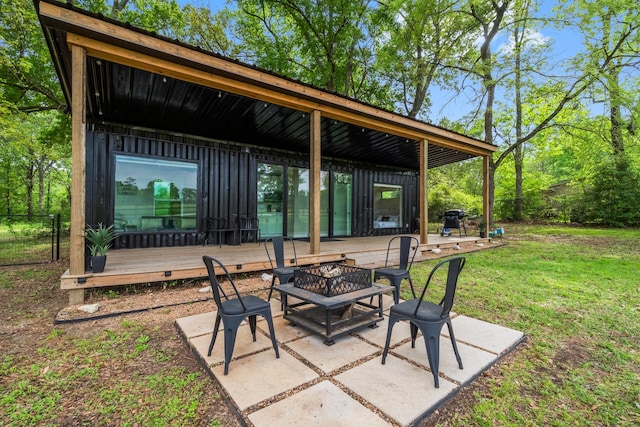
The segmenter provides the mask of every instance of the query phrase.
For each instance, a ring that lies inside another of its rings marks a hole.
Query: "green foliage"
[[[145,30],[153,32],[169,37],[174,37],[184,27],[183,16],[178,2],[174,0],[128,0],[124,1],[96,0],[75,0],[75,5],[80,8],[109,17]]]
[[[348,2],[337,0],[318,2],[307,0],[273,0],[247,1],[241,0],[238,4],[234,22],[237,33],[242,35],[242,41],[239,47],[249,61],[270,70],[340,94],[355,97],[364,101],[371,100],[370,89],[384,90],[384,86],[371,83],[368,72],[373,60],[371,40],[367,35],[371,10],[366,0]]]
[[[227,37],[225,30],[229,25],[231,15],[229,11],[225,9],[213,15],[210,10],[204,7],[198,7],[188,4],[184,6],[182,13],[183,15],[184,27],[175,31],[178,39],[190,44],[212,52],[218,53],[230,57],[234,57],[234,45],[231,40]]]
[[[572,220],[583,223],[595,223],[613,227],[632,226],[640,226],[640,212],[638,208],[640,204],[640,176],[637,171],[633,169],[625,156],[617,156],[607,161],[602,163],[595,172],[592,185],[587,187],[582,197],[574,199],[574,208],[572,212]]]
[[[455,209],[463,209],[470,215],[478,215],[482,213],[482,185],[478,169],[482,166],[481,162],[474,161],[450,165],[435,169],[429,171],[428,209],[430,222],[435,222],[439,221],[439,215],[442,215],[446,210]]]
[[[453,64],[457,64],[472,48],[475,24],[468,19],[468,15],[459,12],[458,6],[460,2],[449,0],[428,1],[422,0],[393,0],[379,4],[372,14],[372,31],[376,46],[376,72],[382,74],[392,89],[390,94],[396,103],[395,109],[401,111],[410,117],[428,118],[433,89],[437,84],[444,88],[453,83]]]
[[[117,233],[115,230],[113,224],[105,227],[103,223],[98,223],[97,228],[87,224],[85,231],[85,240],[88,242],[90,251],[92,256],[96,256],[105,255],[106,253],[111,247],[112,242],[117,238]]]

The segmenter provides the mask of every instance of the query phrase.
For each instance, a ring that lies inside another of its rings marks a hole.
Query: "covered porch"
[[[172,40],[54,0],[35,1],[41,23],[72,117],[72,157],[70,269],[61,279],[61,288],[68,290],[71,304],[82,303],[85,288],[199,277],[205,276],[200,257],[205,253],[216,255],[235,272],[264,271],[266,261],[246,251],[251,246],[216,248],[198,246],[194,237],[206,230],[207,220],[222,219],[231,225],[234,218],[262,218],[261,230],[270,214],[279,218],[271,235],[308,236],[308,245],[300,245],[301,265],[349,258],[358,253],[378,251],[349,237],[384,233],[386,242],[391,235],[412,233],[418,221],[419,241],[427,248],[439,245],[427,235],[428,209],[428,169],[481,157],[482,163],[483,200],[481,214],[488,212],[488,160],[497,147],[480,140],[386,110]],[[84,232],[86,225],[114,224],[124,219],[125,229],[116,247],[126,249],[110,252],[105,273],[89,273]],[[324,234],[342,240],[336,247],[320,241]],[[154,170],[154,174],[137,175],[128,171]],[[344,241],[355,242],[350,250]]]

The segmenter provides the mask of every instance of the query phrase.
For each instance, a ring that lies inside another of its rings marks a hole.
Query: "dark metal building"
[[[130,248],[201,244],[209,218],[222,218],[230,229],[240,217],[258,218],[261,237],[284,235],[309,239],[312,254],[319,251],[321,238],[414,232],[416,218],[427,218],[427,169],[480,156],[487,160],[496,147],[484,142],[368,105],[244,64],[83,11],[63,2],[34,1],[73,118],[72,159],[71,275],[85,273],[83,226],[100,222],[117,225],[121,234],[116,246]],[[426,227],[420,227],[421,241],[426,244]]]

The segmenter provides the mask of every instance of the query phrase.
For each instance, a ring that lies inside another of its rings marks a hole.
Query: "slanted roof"
[[[428,164],[430,168],[489,154],[497,147],[460,134],[341,96],[181,43],[82,10],[65,3],[34,0],[67,102],[71,106],[71,44],[83,46],[87,53],[87,121],[146,128],[304,153],[310,152],[310,130],[309,113],[316,110],[321,112],[321,149],[323,157],[338,158],[418,171],[420,140],[429,139]]]

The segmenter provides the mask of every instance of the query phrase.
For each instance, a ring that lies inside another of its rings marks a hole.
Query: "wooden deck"
[[[207,277],[207,272],[202,259],[203,254],[219,259],[231,273],[246,273],[272,270],[263,243],[245,243],[237,246],[224,245],[220,248],[216,245],[113,250],[109,252],[106,268],[103,273],[86,272],[82,275],[70,275],[67,270],[61,278],[61,289],[70,291],[70,304],[82,303],[81,291],[87,288],[92,288]],[[317,254],[309,254],[310,244],[304,241],[296,241],[296,252],[299,266],[312,265],[331,262],[345,262],[355,265],[373,266],[384,262],[390,236],[371,236],[373,237],[343,238],[332,241],[321,242],[321,252]],[[476,237],[443,237],[434,234],[428,236],[429,244],[421,245],[416,260],[435,247],[450,248],[456,245],[471,246],[490,240]]]

